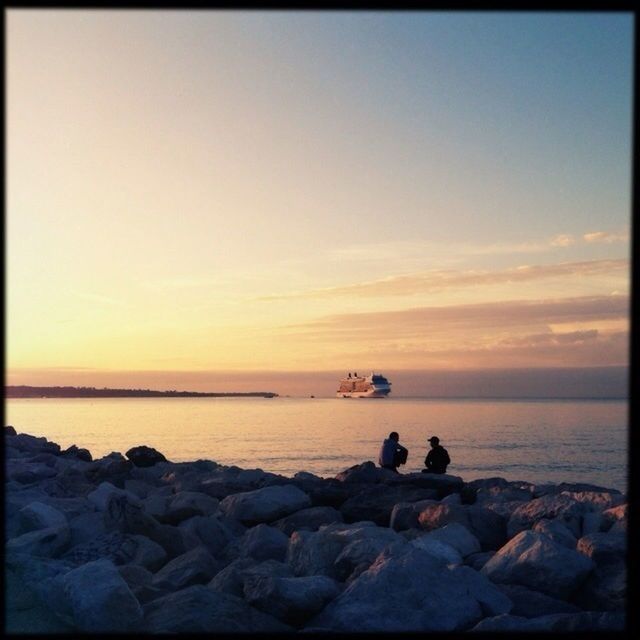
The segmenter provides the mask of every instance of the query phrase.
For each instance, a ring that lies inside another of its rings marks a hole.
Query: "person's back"
[[[446,449],[439,444],[439,439],[434,436],[429,440],[432,447],[425,459],[425,464],[426,468],[422,472],[441,474],[446,473],[446,469],[450,462],[450,458]]]
[[[399,436],[396,432],[392,432],[387,439],[384,440],[381,446],[379,454],[378,463],[381,467],[389,469],[397,472],[397,466],[406,462],[407,452],[406,448],[399,444]]]

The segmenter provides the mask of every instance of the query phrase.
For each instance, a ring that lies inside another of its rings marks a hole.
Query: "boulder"
[[[100,559],[108,559],[116,566],[128,564],[141,566],[153,571],[159,569],[167,561],[167,554],[161,546],[143,536],[138,535],[124,534],[120,532],[110,532],[97,535],[85,542],[72,547],[63,557],[76,566]]]
[[[5,546],[5,553],[14,553],[27,554],[33,556],[41,556],[50,558],[58,556],[65,551],[69,544],[70,540],[70,531],[68,525],[65,524],[60,526],[50,527],[29,532],[8,540]]]
[[[582,515],[592,509],[589,504],[579,502],[566,494],[548,494],[524,503],[514,510],[507,524],[507,533],[509,538],[513,538],[517,533],[532,528],[536,522],[542,519],[557,519],[565,525],[577,539],[581,536]]]
[[[208,584],[208,588],[221,592],[228,593],[239,597],[243,597],[244,576],[242,571],[254,565],[255,560],[248,557],[242,557],[234,560],[216,574]]]
[[[312,505],[308,496],[294,485],[285,485],[267,487],[248,492],[243,492],[227,496],[220,504],[220,509],[227,515],[235,518],[247,525],[271,522]]]
[[[300,510],[290,515],[273,522],[272,526],[278,529],[289,536],[295,531],[302,530],[313,531],[317,531],[320,526],[330,524],[336,522],[343,522],[342,514],[337,509],[327,506],[317,506]]]
[[[421,510],[427,506],[441,504],[437,500],[431,499],[427,499],[411,503],[404,502],[400,502],[394,505],[390,515],[389,526],[397,531],[401,531],[413,528],[419,527],[418,517]]]
[[[51,453],[55,455],[60,455],[60,446],[53,442],[48,441],[45,437],[37,437],[23,433],[16,435],[9,435],[5,432],[5,444],[14,448],[21,452],[34,454],[41,453]]]
[[[576,538],[566,525],[559,519],[550,520],[550,519],[543,518],[535,523],[533,527],[533,531],[543,533],[556,542],[571,549],[575,549],[577,542]]]
[[[33,484],[52,477],[56,475],[56,470],[46,464],[39,462],[30,462],[19,459],[9,459],[5,461],[5,475],[6,479],[25,484]]]
[[[195,516],[180,523],[179,528],[188,532],[192,535],[196,536],[200,543],[204,545],[212,555],[218,556],[223,550],[234,538],[234,533],[222,519],[214,515],[209,516]]]
[[[41,502],[32,502],[20,510],[20,516],[22,531],[27,532],[41,529],[52,528],[60,528],[67,527],[68,523],[65,515],[56,509],[49,505]]]
[[[418,487],[409,484],[404,485],[386,486],[375,485],[371,487],[366,487],[348,499],[339,508],[345,522],[351,523],[366,520],[371,520],[380,526],[389,526],[390,519],[394,506],[398,503],[409,503],[436,498],[438,494],[437,490]]]
[[[106,533],[106,528],[104,522],[104,517],[102,512],[92,511],[94,512],[86,512],[71,519],[69,522],[70,533],[71,537],[69,546],[73,547],[84,543],[89,542],[98,536]]]
[[[402,541],[396,540],[390,543],[389,540],[383,537],[365,537],[349,541],[342,549],[334,561],[333,573],[338,580],[342,582],[352,580],[369,567],[375,560],[382,551],[391,545],[406,544]]]
[[[84,448],[79,448],[75,445],[72,445],[60,453],[62,456],[75,458],[85,462],[92,462],[93,459],[90,451]]]
[[[353,632],[451,631],[464,629],[480,620],[486,611],[508,612],[512,604],[497,588],[479,574],[468,567],[448,568],[426,551],[407,545],[391,553],[383,552],[370,568],[353,581],[342,593],[309,622],[310,626],[332,631]]]
[[[266,633],[270,632],[275,633],[291,630],[291,628],[273,617],[257,610],[238,597],[227,593],[216,591],[200,585],[195,585],[158,599],[146,604],[144,608],[147,630],[151,633]]]
[[[344,567],[337,567],[335,563],[343,549],[352,541],[375,540],[382,544],[382,548],[391,543],[404,541],[400,535],[391,529],[374,526],[362,526],[361,523],[350,525],[336,523],[322,527],[317,532],[301,531],[294,532],[289,540],[286,559],[295,576],[325,575],[339,580],[344,574]],[[368,544],[367,549],[372,546]]]
[[[393,471],[377,467],[371,460],[363,463],[352,466],[336,475],[335,479],[343,483],[380,483],[396,475]]]
[[[175,525],[186,519],[199,515],[204,516],[209,516],[216,512],[219,504],[218,500],[200,492],[181,491],[170,500],[165,511],[160,521],[169,524]]]
[[[149,467],[153,466],[159,462],[168,462],[164,455],[153,448],[142,445],[129,449],[125,454],[128,459],[137,467]]]
[[[108,503],[112,496],[124,496],[134,504],[142,504],[138,497],[131,493],[116,487],[109,482],[102,482],[94,491],[88,494],[87,499],[100,511],[106,511]]]
[[[289,541],[289,537],[279,530],[266,524],[260,524],[249,529],[239,540],[239,554],[242,556],[248,556],[260,561],[271,559],[283,561],[285,558]]]
[[[220,563],[213,558],[206,548],[200,546],[172,560],[168,563],[154,575],[152,583],[153,587],[169,589],[175,591],[194,584],[203,584],[209,582],[221,568]]]
[[[462,555],[451,545],[441,540],[430,538],[428,534],[417,537],[409,543],[417,548],[425,551],[429,553],[446,564],[459,565],[463,563]]]
[[[566,599],[580,587],[594,567],[593,562],[584,555],[557,543],[544,534],[527,530],[519,533],[503,547],[483,566],[481,573],[498,583],[519,584],[553,597]]]
[[[617,527],[623,529],[626,533],[626,524],[628,517],[628,504],[625,503],[618,506],[607,509],[602,512],[601,531],[609,531],[614,526],[623,523],[623,527]]]
[[[119,488],[123,488],[124,482],[128,477],[133,467],[132,463],[118,452],[113,452],[105,456],[90,463],[85,473],[88,480],[95,484],[104,481],[108,481]]]
[[[283,621],[295,626],[299,626],[305,622],[313,615],[321,611],[325,605],[339,595],[341,588],[338,582],[325,576],[293,577],[277,577],[254,575],[248,575],[244,584],[244,595],[247,602],[258,609],[268,613]]]
[[[4,433],[5,437],[8,436],[15,436],[18,434],[17,433],[14,427],[10,425],[6,425],[4,429]]]
[[[621,495],[619,490],[604,487],[587,483],[567,483],[563,482],[558,484],[548,484],[532,485],[531,489],[532,493],[535,498],[547,495],[556,495],[565,492],[601,492]]]
[[[421,539],[428,539],[437,540],[446,543],[456,549],[460,555],[464,558],[470,555],[481,551],[481,546],[478,538],[474,535],[464,526],[456,522],[452,522],[442,527],[431,531],[423,535]]]
[[[65,593],[71,604],[74,624],[79,630],[94,633],[120,633],[140,631],[142,627],[143,613],[137,600],[112,562],[102,559],[85,564],[65,574],[63,581]]]
[[[507,538],[506,533],[505,521],[502,517],[490,510],[474,505],[450,505],[437,503],[427,505],[420,510],[418,517],[419,525],[425,530],[430,531],[444,526],[452,522],[456,522],[466,527],[479,540],[482,550],[494,550],[500,548]]]
[[[461,477],[448,474],[406,473],[408,474],[395,474],[388,476],[385,482],[389,486],[412,485],[412,486],[436,491],[439,499],[443,498],[453,493],[460,493],[464,487],[464,483]]]
[[[479,572],[489,559],[495,555],[496,551],[488,551],[484,552],[475,553],[471,554],[464,559],[465,564],[469,566]]]
[[[532,632],[536,631],[561,633],[562,632],[622,631],[625,629],[625,618],[623,613],[604,613],[591,612],[553,614],[532,618],[504,614],[482,620],[471,631],[486,632],[496,632],[513,631]]]
[[[511,615],[520,616],[527,618],[533,618],[545,615],[561,613],[579,613],[580,609],[576,606],[570,603],[549,596],[543,593],[529,589],[521,585],[513,584],[499,584],[498,587],[513,603],[513,607],[511,611]]]

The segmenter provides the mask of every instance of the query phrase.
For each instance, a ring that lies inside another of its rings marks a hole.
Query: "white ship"
[[[348,376],[340,380],[340,385],[337,391],[337,397],[354,398],[352,397],[367,398],[379,398],[386,397],[391,391],[391,384],[384,376],[372,373],[368,376],[358,376],[356,372],[353,376],[350,372]]]

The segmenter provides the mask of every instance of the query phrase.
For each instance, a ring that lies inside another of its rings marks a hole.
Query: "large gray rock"
[[[159,598],[144,606],[147,629],[150,633],[247,633],[251,632],[274,633],[291,630],[291,628],[273,617],[255,609],[238,597],[227,593],[216,591],[200,585],[196,585],[164,597]]]
[[[220,509],[226,514],[237,519],[243,523],[249,525],[268,523],[310,506],[311,502],[309,496],[293,485],[285,485],[281,486],[272,486],[248,492],[243,492],[227,496],[220,504]]]
[[[486,551],[472,554],[468,556],[464,559],[466,565],[469,566],[479,572],[481,569],[496,552],[494,551]]]
[[[170,500],[160,522],[175,525],[194,516],[208,516],[213,514],[218,510],[219,501],[201,492],[185,491],[181,491]]]
[[[53,442],[49,441],[44,437],[37,437],[27,434],[22,433],[14,436],[5,434],[5,444],[22,452],[27,452],[32,454],[43,453],[51,453],[55,455],[60,454],[60,446]]]
[[[417,487],[436,491],[438,498],[443,498],[453,493],[460,492],[464,489],[464,483],[461,477],[448,474],[406,473],[406,474],[394,474],[386,479],[385,483],[390,486],[409,485]]]
[[[368,570],[364,572],[319,614],[310,621],[310,626],[329,630],[350,632],[449,631],[464,629],[477,622],[485,615],[494,615],[510,611],[511,603],[497,588],[468,566],[449,569],[425,551],[407,545],[390,554],[382,553]]]
[[[150,467],[160,462],[167,462],[167,461],[164,455],[153,448],[142,445],[129,449],[125,454],[128,459],[137,467]]]
[[[501,516],[490,510],[474,505],[453,505],[437,503],[428,505],[422,508],[418,516],[419,526],[428,531],[440,528],[452,522],[456,522],[466,527],[478,539],[483,550],[494,550],[500,548],[506,540],[505,520]]]
[[[301,510],[273,522],[272,526],[280,530],[289,537],[294,531],[304,530],[309,531],[317,531],[321,526],[337,522],[343,522],[343,516],[337,509],[327,506],[317,506]]]
[[[408,484],[391,486],[381,486],[377,485],[366,487],[348,499],[339,508],[345,522],[351,523],[369,519],[380,526],[389,526],[390,519],[392,511],[397,503],[408,503],[437,498],[438,494],[437,490],[418,487]]]
[[[601,526],[601,531],[608,531],[615,526],[619,529],[625,532],[627,528],[626,525],[628,517],[628,504],[625,503],[618,506],[607,509],[602,512],[602,516],[603,518]]]
[[[209,551],[213,556],[218,556],[223,550],[235,537],[233,532],[228,525],[219,517],[215,515],[209,516],[195,516],[180,523],[179,528],[184,530],[195,536]]]
[[[560,613],[578,613],[581,611],[577,606],[559,599],[553,598],[540,592],[529,589],[521,585],[513,584],[498,584],[499,589],[513,602],[513,607],[511,611],[511,615],[531,618]]]
[[[559,544],[543,534],[527,530],[519,533],[503,547],[484,565],[481,572],[495,582],[521,585],[557,598],[566,599],[580,587],[594,567],[593,562],[584,555]]]
[[[248,556],[260,561],[271,559],[283,561],[286,555],[289,539],[284,533],[275,528],[265,524],[260,524],[249,529],[238,541],[240,556]]]
[[[204,547],[197,547],[185,554],[174,559],[168,563],[154,575],[152,585],[159,588],[171,589],[175,591],[194,584],[204,584],[210,581],[222,567]]]
[[[65,527],[69,524],[64,514],[47,504],[40,502],[32,502],[20,510],[20,515],[22,530],[26,532],[53,527],[54,528]]]
[[[119,488],[123,488],[124,482],[128,477],[133,467],[132,463],[118,452],[113,452],[105,456],[90,463],[85,473],[86,477],[95,484],[99,483],[103,481],[107,481]]]
[[[567,527],[576,538],[581,537],[582,527],[582,518],[585,513],[592,512],[600,507],[596,506],[593,502],[577,500],[574,494],[565,493],[556,494],[548,494],[525,503],[514,510],[507,524],[507,534],[510,539],[521,531],[531,529],[540,519],[557,519]]]
[[[110,532],[100,534],[85,542],[72,547],[63,557],[76,566],[100,559],[107,559],[115,565],[122,565],[129,564],[142,566],[152,571],[158,570],[167,561],[167,554],[161,546],[146,537],[138,535],[124,534],[120,532]]]
[[[532,530],[546,535],[557,543],[572,549],[576,549],[577,540],[573,534],[565,524],[559,519],[555,519],[551,520],[544,518],[535,523]]]
[[[457,522],[452,522],[442,527],[431,531],[423,535],[421,539],[427,539],[438,540],[452,546],[464,558],[470,555],[481,551],[481,546],[478,538],[474,535],[464,526]]]
[[[11,539],[6,543],[5,548],[6,553],[22,553],[34,556],[39,556],[52,558],[61,555],[67,548],[70,541],[70,531],[68,525],[65,525],[40,529],[26,533]]]
[[[532,618],[504,614],[482,620],[471,631],[486,632],[503,632],[507,631],[526,632],[577,632],[610,631],[623,631],[625,627],[625,616],[621,613],[605,613],[590,611],[591,612],[553,614]]]
[[[336,561],[343,549],[350,543],[355,541],[374,540],[383,548],[395,542],[405,542],[401,536],[391,529],[374,526],[363,526],[359,524],[346,525],[337,523],[321,527],[317,532],[299,531],[293,533],[289,541],[286,559],[295,576],[325,575],[335,579],[339,579],[344,576],[345,568],[336,566]],[[366,547],[369,551],[372,542]]]
[[[104,482],[100,483],[96,490],[88,494],[87,498],[95,507],[98,511],[106,511],[110,499],[114,496],[123,496],[125,497],[134,504],[141,504],[141,502],[137,496],[124,490],[118,488],[109,482]]]
[[[441,540],[431,538],[426,534],[413,539],[410,543],[413,546],[429,553],[446,564],[457,565],[461,565],[463,561],[462,555],[451,545]]]
[[[420,526],[418,519],[421,510],[427,506],[441,504],[437,500],[431,499],[427,499],[411,503],[404,502],[400,502],[394,505],[390,515],[389,527],[397,531],[402,531]]]
[[[56,475],[57,471],[44,463],[36,462],[30,462],[19,459],[8,459],[5,463],[5,475],[6,479],[15,481],[24,484],[36,483]]]
[[[341,588],[338,582],[325,576],[295,577],[277,577],[254,575],[250,575],[245,579],[244,588],[244,595],[247,602],[253,606],[278,618],[294,626],[298,626],[304,623],[308,618],[322,610],[325,605],[339,595]]]
[[[69,525],[71,536],[70,547],[90,542],[96,537],[107,533],[104,521],[104,517],[102,512],[93,511],[81,514],[73,518],[69,521]]]
[[[88,563],[69,572],[63,578],[64,590],[71,604],[74,623],[78,630],[95,633],[119,633],[140,631],[144,615],[137,600],[112,562],[103,559]]]
[[[337,474],[334,479],[344,483],[377,483],[385,481],[396,475],[393,471],[377,467],[371,460],[363,463],[353,466]]]

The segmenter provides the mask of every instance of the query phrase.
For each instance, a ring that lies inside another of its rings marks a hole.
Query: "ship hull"
[[[385,398],[391,391],[390,387],[385,389],[373,389],[366,391],[346,391],[342,392],[338,391],[336,396],[342,398]]]

